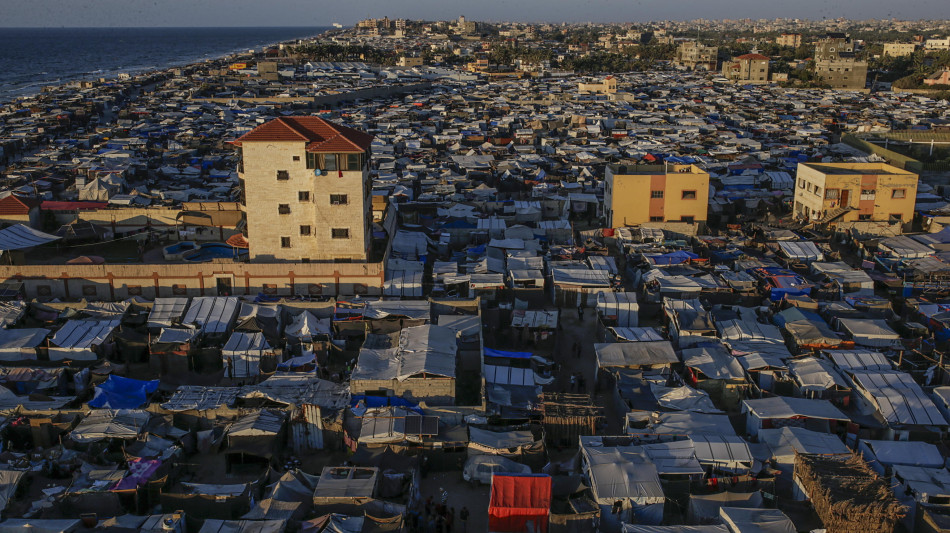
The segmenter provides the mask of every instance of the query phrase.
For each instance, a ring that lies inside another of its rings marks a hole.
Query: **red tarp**
[[[528,530],[526,525],[530,520],[535,526],[534,531],[547,532],[551,498],[551,477],[544,474],[494,474],[492,478],[491,493],[489,508],[489,530],[493,532],[505,532],[520,533]]]

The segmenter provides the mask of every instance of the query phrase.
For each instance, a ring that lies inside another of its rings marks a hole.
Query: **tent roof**
[[[679,359],[674,351],[670,341],[658,341],[603,343],[594,344],[598,367],[654,365],[662,365],[678,363]]]
[[[19,250],[49,243],[60,239],[60,237],[48,234],[21,224],[16,224],[0,230],[0,251]]]

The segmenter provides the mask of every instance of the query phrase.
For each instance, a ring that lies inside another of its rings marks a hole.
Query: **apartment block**
[[[768,83],[769,79],[769,58],[760,54],[751,53],[735,57],[730,61],[724,62],[722,72],[723,77],[735,82],[755,84],[761,84]]]
[[[712,46],[706,46],[694,41],[688,41],[679,45],[676,51],[674,60],[674,64],[693,70],[697,70],[716,71],[718,64],[718,47]]]
[[[894,166],[882,163],[800,163],[798,166],[794,202],[794,215],[808,220],[823,222],[849,222],[868,221],[909,223],[913,218],[918,179],[917,175]]]
[[[605,206],[608,227],[619,227],[656,222],[682,222],[706,224],[709,194],[709,174],[694,165],[608,165],[606,172],[605,195]]]

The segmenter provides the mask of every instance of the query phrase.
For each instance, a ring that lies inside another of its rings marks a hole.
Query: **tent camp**
[[[636,327],[639,325],[638,316],[639,306],[637,302],[636,293],[622,292],[606,292],[597,294],[597,311],[604,323],[611,326],[624,327]]]
[[[741,533],[798,533],[792,521],[781,511],[777,509],[764,509],[729,507],[722,506],[720,510],[720,518],[730,532]]]
[[[634,446],[604,446],[603,437],[580,437],[583,470],[590,480],[592,493],[596,502],[601,509],[602,525],[605,518],[614,524],[612,527],[619,528],[619,522],[632,522],[657,525],[662,521],[665,497],[656,467],[646,456],[642,449]],[[622,502],[622,513],[611,513],[617,501]]]
[[[285,328],[285,334],[289,337],[309,342],[314,336],[327,335],[330,333],[330,325],[331,321],[329,318],[323,319],[319,319],[308,311],[304,310],[293,318],[292,322]]]
[[[489,531],[519,533],[527,530],[542,533],[546,533],[548,529],[548,518],[550,510],[552,481],[550,476],[545,474],[504,474],[500,473],[493,476],[488,511]]]
[[[156,298],[149,314],[147,324],[150,329],[154,330],[172,326],[179,322],[184,314],[188,304],[188,298],[180,297],[173,297],[169,298]]]

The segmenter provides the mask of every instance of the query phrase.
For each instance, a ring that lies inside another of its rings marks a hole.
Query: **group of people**
[[[427,498],[422,507],[422,514],[417,510],[411,511],[409,515],[409,528],[411,533],[452,533],[456,518],[456,508],[447,506],[447,491],[441,490],[441,502],[436,503],[431,496]],[[463,506],[458,514],[458,518],[461,523],[461,533],[467,533],[467,522],[470,514],[467,506]]]

